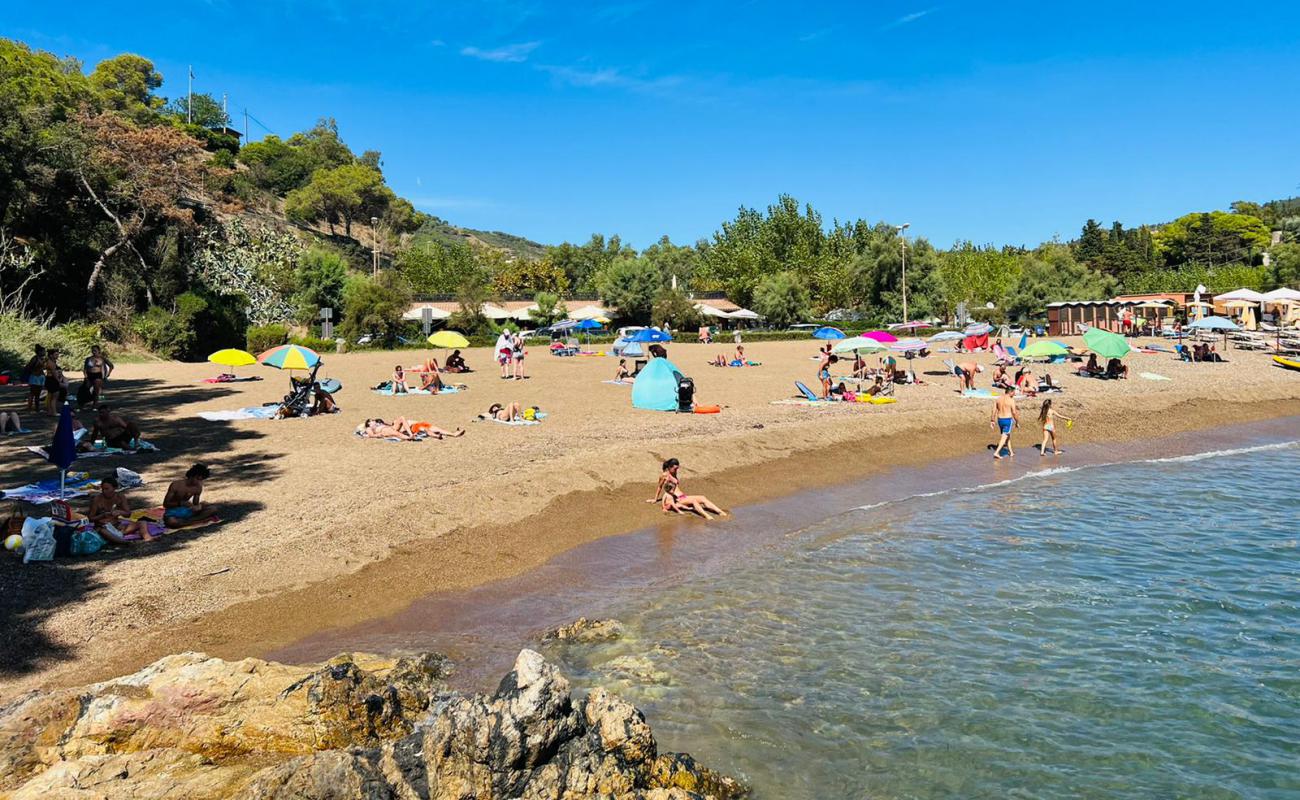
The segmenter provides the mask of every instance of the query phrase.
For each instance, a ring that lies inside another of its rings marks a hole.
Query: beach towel
[[[2,490],[4,500],[17,500],[38,505],[52,502],[60,498],[60,480],[58,477],[28,484],[11,489]],[[68,498],[88,495],[98,491],[100,481],[90,479],[88,472],[67,472],[63,493],[63,498]]]
[[[257,419],[271,419],[275,417],[279,405],[272,404],[264,406],[248,407],[232,411],[206,411],[197,413],[200,418],[210,421],[227,421]]]
[[[436,393],[429,390],[419,389],[409,389],[407,392],[394,394],[393,390],[391,389],[377,389],[371,390],[375,393],[384,396],[402,396],[403,394],[418,395],[432,395]],[[463,389],[459,386],[455,385],[445,385],[437,394],[451,394],[458,393]]]
[[[499,419],[495,417],[489,417],[488,420],[489,421],[504,425],[516,426],[527,425],[540,425],[540,420],[533,420],[517,419],[508,421]]]
[[[148,441],[141,440],[135,449],[128,449],[112,447],[97,444],[92,450],[78,452],[78,458],[91,458],[115,455],[133,455],[144,452],[158,452],[158,448]],[[40,456],[47,460],[51,460],[45,446],[27,446],[26,450]]]
[[[625,386],[629,386],[634,385],[634,381],[625,381],[605,380],[601,383],[616,385]]]
[[[409,442],[419,442],[424,441],[430,438],[428,434],[424,432],[415,433],[411,439],[403,439],[399,437],[373,437],[367,436],[360,431],[354,431],[354,435],[361,439],[404,443]]]
[[[227,376],[223,375],[215,378],[209,378],[198,381],[199,383],[210,384],[233,383],[257,381],[264,380],[259,376]]]
[[[997,397],[996,394],[986,389],[968,389],[963,391],[963,396],[968,398],[989,399]]]
[[[1138,375],[1144,379],[1155,381],[1169,381],[1173,379],[1159,374],[1148,372],[1143,372]]]

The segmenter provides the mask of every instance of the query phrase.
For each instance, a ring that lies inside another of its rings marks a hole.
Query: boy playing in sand
[[[177,528],[185,527],[207,519],[212,516],[213,506],[201,501],[201,496],[204,486],[204,481],[210,477],[210,470],[203,464],[195,464],[186,473],[185,478],[171,483],[168,488],[163,502],[164,508],[164,522],[168,527]]]
[[[1018,412],[1014,396],[1015,389],[1012,385],[1004,388],[1004,394],[995,401],[990,425],[1000,432],[1000,438],[994,450],[994,457],[997,461],[1002,459],[1001,450],[1006,447],[1009,457],[1014,457],[1014,452],[1010,445],[1010,438],[1013,428],[1019,423]]]

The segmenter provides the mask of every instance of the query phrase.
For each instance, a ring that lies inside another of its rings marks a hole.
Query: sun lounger
[[[827,402],[818,396],[804,384],[799,381],[793,382],[803,398],[811,402]]]

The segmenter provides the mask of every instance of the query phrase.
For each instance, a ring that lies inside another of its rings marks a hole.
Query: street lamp
[[[903,323],[909,322],[908,315],[907,294],[906,273],[906,229],[910,228],[910,223],[905,223],[895,229],[901,234],[902,279],[902,289]]]
[[[378,240],[377,227],[378,217],[371,216],[372,232],[372,245],[373,267],[373,273],[376,277],[379,271]]]

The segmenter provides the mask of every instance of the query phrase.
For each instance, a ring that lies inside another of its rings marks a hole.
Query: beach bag
[[[144,482],[140,474],[124,467],[118,467],[115,472],[116,478],[118,482],[118,490],[125,491],[143,486]]]
[[[78,530],[71,535],[71,555],[87,555],[95,553],[103,548],[105,541],[94,529],[87,527]]]
[[[53,531],[54,527],[51,518],[28,518],[24,523],[22,531],[24,550],[23,563],[29,563],[35,561],[50,561],[54,559],[55,545]]]

